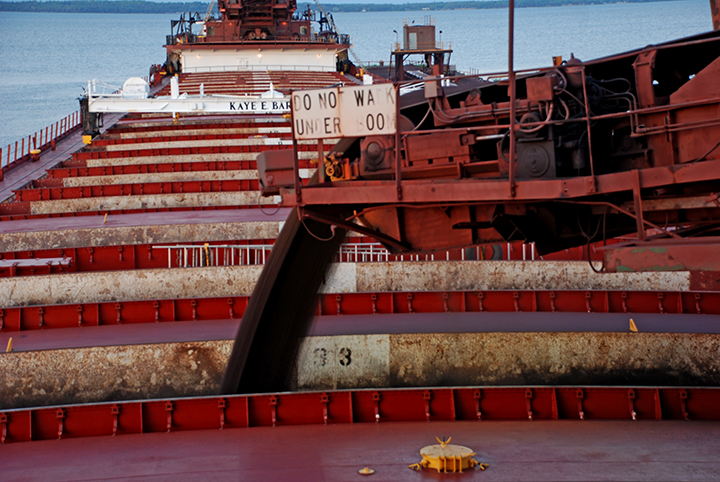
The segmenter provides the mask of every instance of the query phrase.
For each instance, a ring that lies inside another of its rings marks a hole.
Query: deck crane
[[[327,154],[329,180],[301,185],[297,158],[292,151],[265,151],[257,157],[258,171],[293,180],[284,186],[272,185],[266,195],[282,195],[283,205],[295,207],[277,239],[245,311],[223,383],[223,393],[255,393],[287,390],[301,340],[309,331],[315,310],[314,297],[346,232],[353,231],[374,237],[395,254],[425,253],[515,241],[534,242],[537,253],[544,254],[582,245],[590,256],[591,244],[622,236],[628,241],[603,247],[604,267],[607,272],[677,270],[720,271],[715,261],[720,259],[720,130],[720,30],[585,62],[576,58],[520,76],[511,81],[467,85],[468,89],[444,87],[436,77],[425,79],[419,98],[431,110],[431,120],[423,127],[423,109],[413,111],[409,96],[393,105],[409,123],[383,135],[376,132],[359,137],[345,136]],[[360,104],[358,108],[337,116],[341,125],[357,125]],[[375,102],[366,119],[378,119],[382,108]],[[261,186],[271,186],[269,177],[261,175]],[[360,89],[382,89],[382,83]]]
[[[209,20],[211,16],[213,8],[214,8],[216,1],[217,0],[212,0],[209,4],[209,5],[206,11],[203,21],[205,22]]]
[[[339,31],[334,23],[332,16],[327,13],[318,0],[314,0],[323,17],[325,18],[331,29],[334,35],[339,39],[340,37]],[[362,62],[351,46],[349,46],[348,50],[357,64],[364,69],[364,66]]]

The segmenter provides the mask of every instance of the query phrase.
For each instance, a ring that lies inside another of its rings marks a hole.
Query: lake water
[[[165,62],[164,41],[170,29],[170,21],[180,15],[140,15],[21,13],[1,12],[0,17],[0,110],[0,148],[44,127],[78,109],[77,99],[89,79],[97,79],[119,87],[127,77],[147,75],[150,64]],[[567,59],[572,51],[580,59],[590,59],[712,30],[709,0],[685,0],[667,2],[516,9],[515,69],[549,66],[552,56],[561,55]],[[391,47],[396,38],[393,30],[401,32],[404,19],[421,23],[426,15],[434,17],[443,42],[452,42],[453,53],[450,61],[461,70],[478,69],[483,72],[495,72],[507,69],[507,9],[502,9],[426,12],[338,13],[333,16],[339,29],[352,37],[356,54],[365,63],[389,60]]]

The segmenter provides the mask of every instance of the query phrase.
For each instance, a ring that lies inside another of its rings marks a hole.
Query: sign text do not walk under
[[[367,85],[300,91],[292,93],[292,105],[294,122],[293,129],[295,140],[347,137],[358,137],[372,135],[388,135],[395,134],[396,126],[396,92],[392,83]]]

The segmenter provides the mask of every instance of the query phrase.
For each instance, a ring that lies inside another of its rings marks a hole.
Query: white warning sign
[[[319,139],[345,137],[357,137],[371,135],[386,135],[395,134],[396,92],[391,83],[302,91],[292,93],[292,105],[294,121],[293,130],[295,139]]]

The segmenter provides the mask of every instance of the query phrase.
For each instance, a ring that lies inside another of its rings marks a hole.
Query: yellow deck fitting
[[[92,144],[92,136],[90,135],[83,135],[82,138],[83,144],[88,145]]]
[[[479,462],[472,457],[477,454],[471,449],[464,446],[449,444],[451,437],[447,441],[437,438],[438,444],[424,447],[419,451],[422,458],[421,462],[408,466],[414,470],[420,470],[425,468],[434,469],[439,472],[448,473],[462,472],[464,470],[478,466],[481,470],[485,470],[489,465],[484,463]]]
[[[630,331],[637,333],[638,331],[638,329],[632,318],[630,318],[629,321],[629,327]]]
[[[375,473],[375,470],[372,469],[367,467],[363,467],[365,468],[359,470],[358,473],[362,475],[371,475]]]
[[[12,337],[10,337],[8,341],[7,348],[6,347],[6,352],[9,353],[13,351],[13,346]]]

